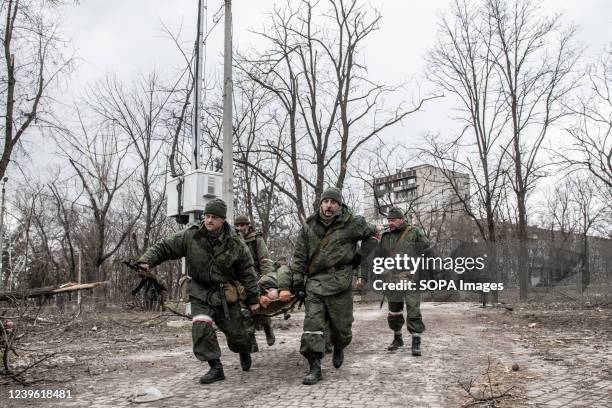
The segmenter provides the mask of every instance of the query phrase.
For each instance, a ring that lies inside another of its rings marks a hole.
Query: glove
[[[252,304],[248,306],[250,311],[252,312],[256,312],[260,307],[260,304],[258,303],[254,304]],[[260,303],[261,301],[261,296],[260,298]]]
[[[305,290],[303,283],[298,283],[293,285],[293,289],[292,291],[295,295],[297,299],[301,300],[305,298],[306,297]]]
[[[272,301],[270,298],[264,295],[260,296],[260,305],[265,309],[269,306]]]
[[[290,291],[286,290],[281,290],[279,296],[279,300],[283,302],[289,302],[294,296]]]

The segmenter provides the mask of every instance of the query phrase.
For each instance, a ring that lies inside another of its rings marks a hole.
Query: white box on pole
[[[167,183],[166,193],[167,201],[167,216],[171,217],[181,215],[189,214],[198,211],[204,211],[206,203],[215,198],[221,198],[222,194],[222,173],[197,169],[190,171],[179,177],[170,178]]]

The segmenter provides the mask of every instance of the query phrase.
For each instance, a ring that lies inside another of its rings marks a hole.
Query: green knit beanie
[[[330,199],[334,200],[340,204],[344,203],[343,202],[343,199],[341,190],[335,187],[327,187],[323,192],[321,196],[320,201],[321,202],[325,199]]]
[[[227,207],[224,201],[220,199],[216,198],[208,202],[205,207],[204,214],[211,214],[216,215],[225,219],[227,211]]]
[[[387,216],[387,219],[401,219],[405,218],[403,211],[399,208],[398,207],[394,207],[390,209]]]
[[[246,215],[239,215],[235,217],[234,221],[234,225],[243,224],[250,224],[250,220],[249,219]]]

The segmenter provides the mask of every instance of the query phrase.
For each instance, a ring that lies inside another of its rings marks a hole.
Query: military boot
[[[398,349],[403,346],[404,346],[403,338],[401,333],[395,333],[394,336],[392,343],[388,346],[387,350],[390,351],[394,351]]]
[[[304,377],[303,382],[304,385],[311,385],[315,384],[322,379],[321,368],[321,359],[319,358],[310,357],[308,359],[310,367],[308,374]]]
[[[421,342],[421,338],[422,337],[413,335],[412,338],[412,345],[411,349],[413,357],[414,356],[421,356],[421,351],[420,346]]]
[[[215,359],[213,360],[209,360],[208,363],[210,367],[209,371],[204,375],[200,377],[199,382],[202,384],[208,384],[225,379],[223,368],[220,359]]]
[[[240,353],[240,361],[241,367],[243,371],[249,371],[251,367],[252,361],[250,353]]]
[[[266,338],[267,343],[270,347],[271,346],[275,344],[275,337],[273,329],[271,323],[270,324],[266,324],[264,327],[264,331]]]
[[[343,363],[344,357],[343,349],[337,348],[339,347],[334,347],[332,360],[334,368],[339,368],[341,367]]]
[[[251,344],[251,352],[254,353],[255,353],[259,351],[257,340],[255,335],[254,333],[249,335]]]

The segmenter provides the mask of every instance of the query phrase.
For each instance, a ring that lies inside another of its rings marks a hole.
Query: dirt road
[[[612,407],[612,355],[609,332],[599,333],[596,325],[589,333],[546,324],[552,318],[549,312],[527,314],[499,309],[482,309],[472,303],[425,303],[422,308],[427,330],[423,338],[423,357],[412,357],[408,348],[394,352],[385,351],[392,335],[386,324],[386,313],[373,304],[356,304],[353,342],[346,351],[345,363],[339,370],[334,369],[328,355],[323,364],[324,380],[315,386],[303,386],[301,381],[306,369],[304,360],[298,353],[303,314],[295,313],[289,321],[276,320],[277,345],[266,346],[262,333],[258,334],[261,352],[254,354],[252,371],[241,372],[237,355],[228,351],[221,333],[226,381],[206,386],[198,385],[198,378],[208,369],[191,355],[189,322],[170,318],[146,320],[142,318],[136,326],[125,319],[115,318],[83,331],[66,332],[55,339],[65,361],[54,362],[63,382],[35,385],[35,389],[70,389],[72,400],[8,400],[8,392],[18,390],[18,386],[4,386],[0,395],[10,406],[125,407],[139,405],[129,401],[130,396],[146,386],[156,387],[168,398],[140,405],[155,407],[258,407],[269,406],[292,407],[457,407],[476,402],[460,384],[473,383],[470,391],[475,398],[489,398],[491,385],[495,396],[508,394],[494,401],[501,407],[537,406],[542,407],[575,406]],[[606,310],[594,315],[605,327],[611,312]]]

